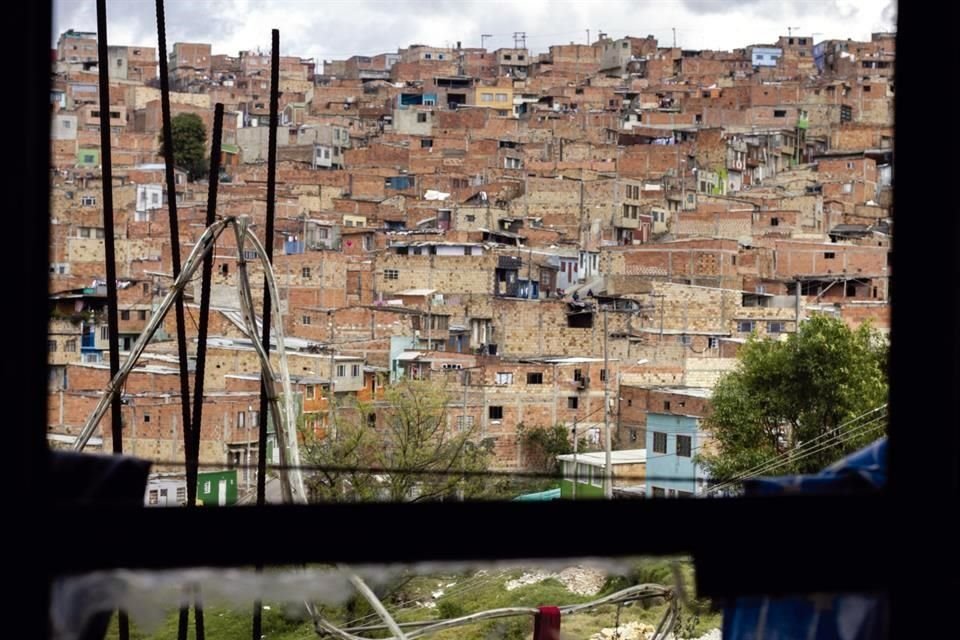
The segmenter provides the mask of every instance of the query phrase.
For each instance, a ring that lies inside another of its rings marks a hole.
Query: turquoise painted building
[[[700,417],[652,412],[647,414],[646,437],[646,445],[648,453],[646,493],[647,497],[689,497],[701,492],[706,482],[706,474],[702,467],[694,463],[694,457],[707,438],[700,428]]]

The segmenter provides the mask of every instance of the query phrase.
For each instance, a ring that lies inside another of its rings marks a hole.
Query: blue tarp
[[[760,640],[865,640],[869,638],[888,637],[886,598],[867,594],[812,594],[806,597],[774,599],[768,598],[739,598],[723,612],[723,640]],[[835,493],[869,491],[881,488],[886,484],[887,440],[882,438],[816,474],[784,477],[759,478],[743,482],[745,495],[769,495],[799,493]]]

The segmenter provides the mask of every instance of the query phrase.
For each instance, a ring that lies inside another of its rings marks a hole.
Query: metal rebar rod
[[[276,109],[278,105],[279,61],[279,30],[272,30],[272,41],[270,116],[268,136],[268,165],[265,233],[265,242],[267,261],[272,263],[273,253],[273,236],[275,215],[276,165]],[[260,420],[258,442],[257,504],[261,506],[265,504],[266,448],[267,425],[265,419],[267,411],[268,396],[265,381],[261,380],[260,409]],[[262,343],[265,349],[269,349],[271,317],[271,299],[265,287],[262,311]]]
[[[175,163],[172,140],[172,130],[168,63],[166,42],[164,0],[156,0],[156,10],[161,98],[162,133],[164,142],[163,149],[165,169],[172,272],[175,280],[181,272],[180,244],[176,194]],[[181,416],[183,431],[184,450],[188,450],[192,429],[190,405],[190,390],[184,302],[182,290],[175,297],[175,318],[178,360],[180,376]]]
[[[194,508],[196,504],[200,439],[202,423],[204,377],[209,316],[213,259],[213,250],[204,256],[201,284],[201,295],[199,317],[197,354],[195,374],[192,423],[190,430],[184,434],[185,448],[184,454],[186,470],[187,508]],[[211,227],[215,223],[223,121],[223,104],[217,103],[215,107],[210,160],[210,172],[208,176],[208,195],[206,217],[206,226]],[[203,611],[196,594],[192,592],[195,612],[195,631],[197,640],[204,637],[204,624]],[[186,607],[180,610],[181,620],[187,615]],[[178,636],[178,640],[186,640],[186,632]]]
[[[268,166],[265,232],[266,260],[272,264],[276,184],[276,149],[279,101],[279,30],[273,29],[271,33],[271,75],[270,108],[268,138]],[[263,376],[261,376],[259,414],[257,492],[257,506],[265,505],[266,461],[267,426],[265,418],[268,404],[267,389]],[[271,303],[270,296],[265,286],[262,310],[263,320],[262,342],[264,349],[269,350]],[[254,604],[254,611],[252,625],[252,640],[261,640],[261,626],[262,604],[258,599]],[[251,337],[255,342],[256,336]]]
[[[99,91],[100,118],[101,170],[105,263],[107,295],[109,343],[109,361],[111,376],[115,376],[119,368],[118,322],[113,199],[110,112],[110,94],[106,5],[105,0],[97,0]],[[111,405],[112,411],[111,431],[114,453],[122,453],[122,430],[121,397],[115,396]]]
[[[201,431],[204,381],[213,263],[213,252],[209,251],[204,257],[201,281],[201,289],[193,402],[193,409],[190,445],[185,451],[188,507],[194,506],[196,500],[200,438]],[[217,103],[215,107],[212,139],[206,219],[206,226],[210,228],[215,222],[224,108],[222,103]]]

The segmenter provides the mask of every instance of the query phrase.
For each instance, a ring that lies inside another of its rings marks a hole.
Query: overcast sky
[[[437,46],[480,46],[482,34],[492,34],[485,42],[488,49],[514,45],[513,32],[525,32],[527,46],[537,54],[551,44],[586,43],[588,28],[593,41],[600,30],[612,37],[655,35],[663,46],[672,44],[674,27],[678,46],[694,49],[730,49],[774,41],[791,28],[794,34],[810,36],[817,41],[834,38],[868,40],[871,32],[895,30],[896,0],[515,0],[511,2],[472,0],[165,0],[168,44],[180,41],[212,43],[214,53],[236,54],[241,50],[270,49],[270,29],[280,29],[281,54],[315,58],[319,61],[386,52],[415,43]],[[156,46],[155,0],[108,0],[108,35],[110,44]],[[70,29],[96,31],[96,0],[55,0],[53,45],[61,32]]]

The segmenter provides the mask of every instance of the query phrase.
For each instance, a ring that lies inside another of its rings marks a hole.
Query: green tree
[[[548,473],[559,473],[560,469],[556,456],[573,453],[570,427],[562,424],[558,424],[551,427],[536,427],[528,428],[521,423],[516,427],[526,468],[530,471]],[[583,438],[579,438],[579,451],[587,451],[588,442]]]
[[[355,409],[338,411],[334,433],[318,440],[305,433],[304,459],[310,464],[338,469],[317,472],[307,479],[312,500],[323,501],[383,500],[409,502],[455,498],[475,498],[489,496],[497,484],[475,473],[487,471],[492,454],[492,444],[487,441],[476,443],[476,428],[460,430],[447,414],[448,397],[442,387],[432,381],[404,380],[386,389],[384,400],[374,405],[359,404]],[[377,428],[369,426],[367,418],[372,413],[378,413]]]
[[[752,337],[739,352],[737,369],[723,377],[714,389],[711,414],[705,419],[705,426],[719,446],[716,451],[696,456],[715,480],[727,480],[775,458],[789,462],[775,470],[777,474],[815,472],[876,438],[880,432],[861,427],[865,421],[853,419],[887,402],[887,341],[866,323],[853,331],[841,320],[824,316],[815,316],[800,325],[799,330],[783,341]],[[788,452],[817,438],[816,452],[791,461]],[[843,441],[829,440],[832,435],[841,435]]]
[[[202,120],[198,115],[191,113],[183,113],[171,118],[171,131],[173,143],[174,165],[186,171],[190,180],[194,180],[205,177],[209,170],[208,161],[206,157],[206,130]],[[165,153],[165,142],[161,133],[160,137],[161,153]]]

